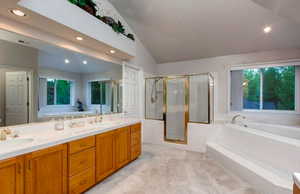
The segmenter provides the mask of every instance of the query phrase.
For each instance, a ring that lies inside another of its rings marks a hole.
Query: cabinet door
[[[0,161],[0,193],[7,194],[23,194],[24,192],[24,167],[24,162],[23,157],[16,157],[18,158],[7,159],[9,160]]]
[[[125,165],[130,162],[130,153],[131,149],[130,138],[131,140],[130,131],[130,127],[125,127],[117,130],[116,135],[116,167],[119,168],[123,167]]]
[[[26,194],[67,194],[67,146],[65,143],[64,145],[60,145],[39,151],[34,152],[30,154],[26,155],[25,164],[26,171],[25,176],[25,190]]]
[[[133,160],[139,157],[141,153],[141,125],[140,123],[132,126],[131,127],[131,160]]]
[[[98,181],[102,180],[114,172],[116,168],[115,167],[115,131],[111,131],[111,132],[104,133],[96,136],[96,180]]]

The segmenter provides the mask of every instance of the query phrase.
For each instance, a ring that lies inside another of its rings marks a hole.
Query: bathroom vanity
[[[293,194],[300,194],[300,174],[298,173],[294,173],[293,176],[294,181],[293,190]]]
[[[70,193],[71,194],[81,193],[90,188],[140,156],[141,152],[141,124],[139,120],[125,120],[115,123],[105,124],[97,126],[93,128],[77,129],[67,131],[57,132],[52,129],[43,134],[49,138],[37,138],[43,133],[35,134],[36,130],[32,129],[28,132],[27,136],[32,135],[34,142],[6,150],[0,150],[0,193],[7,194],[43,194],[47,193],[64,194]],[[31,126],[36,129],[39,126]]]
[[[296,184],[294,184],[293,188],[294,186],[293,193],[294,194],[300,194],[300,190]]]

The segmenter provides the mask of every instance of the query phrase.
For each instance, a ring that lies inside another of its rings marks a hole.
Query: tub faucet
[[[246,119],[246,117],[239,114],[237,115],[235,115],[232,119],[231,124],[236,124],[236,120],[240,117],[243,119]]]

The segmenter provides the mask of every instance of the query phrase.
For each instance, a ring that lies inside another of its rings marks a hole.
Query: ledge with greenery
[[[113,30],[117,33],[122,34],[130,39],[134,41],[135,40],[134,35],[130,33],[126,34],[125,29],[123,25],[120,21],[116,22],[112,17],[107,16],[103,16],[97,15],[97,12],[98,8],[96,3],[92,0],[68,0],[68,1],[84,10],[90,14],[97,18],[106,24],[112,27]]]

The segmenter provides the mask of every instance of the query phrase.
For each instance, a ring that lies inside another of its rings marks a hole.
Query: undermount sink
[[[13,146],[17,146],[27,144],[32,142],[35,140],[32,138],[20,138],[16,139],[12,139],[4,141],[1,141],[0,144],[0,148],[3,149],[7,147],[7,148],[11,148]]]

